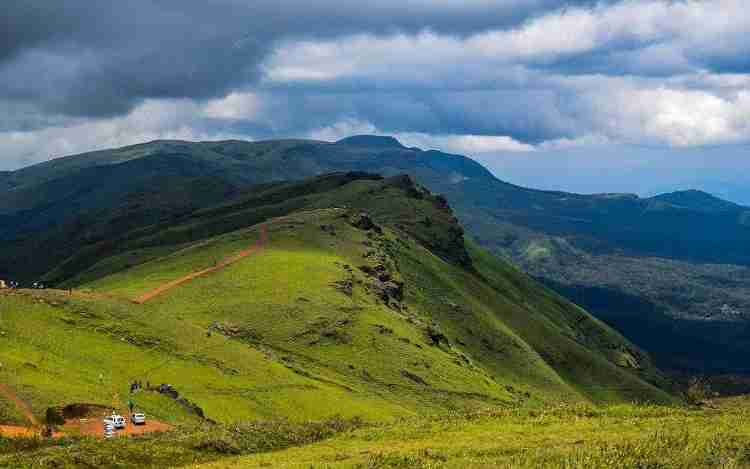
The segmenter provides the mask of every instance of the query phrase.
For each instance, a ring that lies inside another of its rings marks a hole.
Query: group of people
[[[130,383],[130,393],[133,393],[139,390],[144,389],[143,383],[141,380],[137,380]],[[150,388],[150,384],[147,380],[146,385],[146,389]]]

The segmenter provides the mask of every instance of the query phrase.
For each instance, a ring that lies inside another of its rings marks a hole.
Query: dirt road
[[[74,419],[66,420],[65,425],[59,427],[60,432],[70,435],[82,435],[104,438],[103,414],[82,419]],[[170,425],[149,418],[144,425],[133,425],[129,420],[126,428],[114,431],[116,436],[129,435],[137,435],[141,434],[167,431],[172,428]]]
[[[66,420],[64,425],[58,427],[53,436],[56,438],[64,436],[92,436],[100,438],[104,438],[104,427],[102,422],[103,416],[90,417],[92,418]],[[133,435],[169,431],[172,427],[165,423],[153,420],[149,420],[143,425],[133,425],[129,422],[126,428],[115,431],[115,436]],[[8,425],[0,425],[0,436],[12,438],[25,438],[37,437],[41,435],[41,429],[39,428]]]
[[[16,426],[6,425],[0,425],[0,435],[4,437],[16,438],[23,437],[29,437],[40,436],[40,430],[36,428]]]
[[[20,399],[10,386],[0,383],[0,394],[12,402],[24,416],[29,422],[33,426],[38,426],[39,424],[31,409],[24,401]]]
[[[136,303],[141,304],[174,288],[190,281],[196,278],[221,269],[251,255],[261,252],[267,240],[267,226],[263,224],[260,228],[260,236],[257,242],[251,247],[223,260],[214,266],[209,268],[194,272],[164,284],[150,291],[139,296],[133,300]]]

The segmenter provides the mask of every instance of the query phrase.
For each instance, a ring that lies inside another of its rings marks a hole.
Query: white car
[[[146,421],[146,418],[144,413],[133,413],[131,416],[131,422],[135,425],[145,425]]]
[[[125,418],[116,414],[104,417],[104,424],[110,424],[116,429],[123,429],[126,427],[126,423]]]

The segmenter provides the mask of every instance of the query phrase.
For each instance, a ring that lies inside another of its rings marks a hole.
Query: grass
[[[717,401],[719,407],[701,408],[643,405],[592,406],[587,404],[560,405],[536,409],[492,408],[470,413],[458,412],[441,415],[400,418],[390,422],[366,424],[356,419],[331,418],[320,422],[293,423],[287,420],[275,420],[229,425],[186,425],[165,434],[100,441],[87,438],[70,438],[58,440],[21,439],[0,439],[0,467],[19,468],[69,468],[88,467],[139,468],[188,467],[195,469],[272,468],[362,469],[379,468],[480,468],[493,467],[513,469],[613,469],[652,468],[667,469],[750,468],[750,399],[733,398]]]
[[[361,426],[361,421],[336,418],[320,422],[294,423],[283,420],[277,420],[228,426],[214,425],[188,426],[166,433],[127,438],[117,438],[107,441],[78,437],[49,440],[34,438],[8,439],[0,437],[0,467],[17,469],[24,468],[49,468],[62,469],[86,467],[129,468],[157,468],[187,466],[202,461],[210,461],[233,455],[273,451],[312,443]]]
[[[7,309],[2,326],[6,333],[0,358],[4,365],[0,374],[32,408],[37,416],[42,416],[47,407],[78,402],[112,405],[121,409],[130,397],[127,386],[131,380],[139,379],[152,384],[167,383],[174,385],[183,396],[196,403],[213,419],[223,421],[241,421],[285,415],[298,419],[321,418],[338,413],[368,417],[386,417],[389,407],[377,399],[347,395],[340,387],[303,376],[256,348],[217,336],[206,338],[206,329],[174,317],[153,317],[153,311],[114,301],[70,299],[61,294],[48,292],[40,296],[29,297],[21,294],[2,295],[0,302]],[[167,397],[151,392],[142,392],[131,397],[139,407],[151,416],[170,423],[189,423],[198,418]],[[348,403],[344,410],[319,405],[323,397]]]
[[[561,468],[579,469],[643,468],[684,469],[750,467],[750,423],[746,401],[729,403],[721,410],[700,410],[669,407],[624,405],[611,407],[565,406],[536,411],[505,410],[430,419],[407,419],[394,424],[359,429],[313,445],[289,449],[271,454],[259,454],[224,459],[194,467],[202,469],[220,469],[261,467],[290,468],[473,468],[499,467],[512,469]]]

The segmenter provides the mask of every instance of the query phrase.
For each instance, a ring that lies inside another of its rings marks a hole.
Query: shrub
[[[701,404],[711,396],[711,391],[710,386],[704,378],[696,377],[692,377],[689,381],[685,394],[687,401],[695,405]]]
[[[65,424],[65,420],[62,414],[55,408],[50,407],[46,409],[45,418],[45,423],[50,426],[63,425]]]

